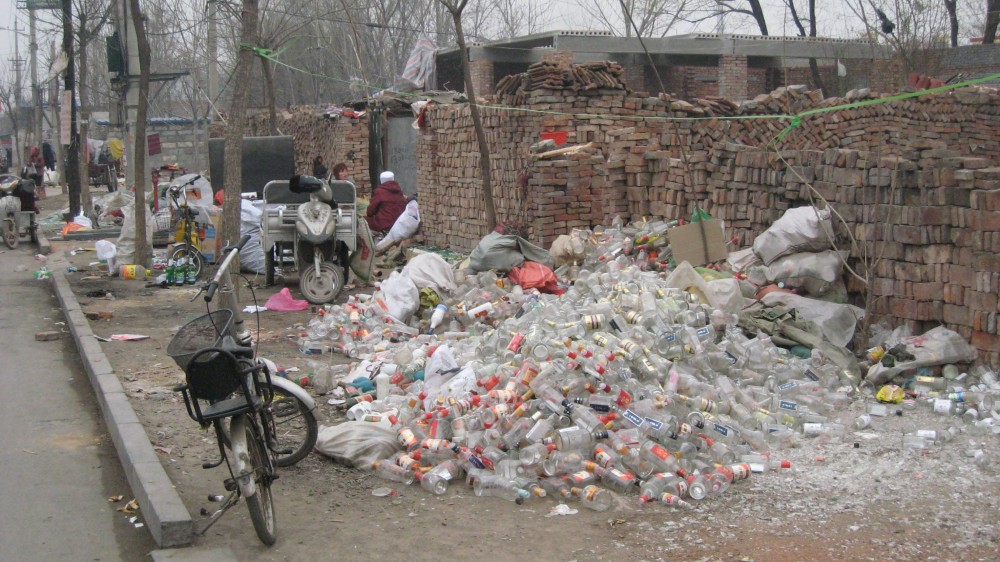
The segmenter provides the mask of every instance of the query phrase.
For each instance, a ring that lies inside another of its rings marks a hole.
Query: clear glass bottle
[[[613,504],[614,498],[610,492],[595,485],[590,485],[583,488],[573,487],[571,491],[581,502],[584,506],[591,510],[603,512],[609,510]]]
[[[527,491],[520,488],[512,481],[496,475],[485,475],[476,479],[473,485],[474,494],[479,497],[484,496],[491,496],[513,501],[519,504],[524,502],[531,494]]]
[[[377,476],[383,479],[392,481],[399,482],[405,485],[409,485],[413,483],[416,478],[416,473],[412,470],[407,469],[387,461],[376,461],[372,466]]]

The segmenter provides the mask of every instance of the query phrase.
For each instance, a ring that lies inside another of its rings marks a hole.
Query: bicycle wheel
[[[171,259],[175,260],[175,263],[181,263],[181,259],[190,267],[194,266],[195,277],[199,279],[205,268],[205,261],[200,251],[188,244],[181,244],[174,247],[168,255],[168,260]]]
[[[253,471],[253,478],[255,483],[256,491],[252,496],[245,498],[255,530],[261,542],[268,546],[273,545],[276,541],[276,522],[271,487],[272,477],[269,466],[266,446],[255,421],[250,417],[245,425],[246,431],[247,448],[249,456],[249,469]]]
[[[306,457],[314,449],[318,435],[318,422],[313,411],[297,397],[279,388],[272,385],[273,399],[267,415],[263,416],[262,423],[269,423],[272,436],[274,436],[276,450],[291,449],[291,453],[285,454],[274,453],[275,465],[281,467],[293,466]],[[229,424],[223,424],[223,440],[226,447],[230,447],[229,434]],[[261,382],[262,387],[268,383]]]
[[[318,434],[318,422],[314,413],[299,398],[280,389],[272,386],[274,397],[269,409],[271,414],[264,419],[270,418],[271,430],[275,440],[277,450],[288,449],[293,451],[288,454],[275,454],[275,465],[282,467],[286,467],[294,465],[306,457],[314,448]]]

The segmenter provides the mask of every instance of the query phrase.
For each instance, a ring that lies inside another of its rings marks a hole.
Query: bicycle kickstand
[[[220,501],[221,505],[218,509],[210,514],[210,518],[206,521],[205,525],[199,530],[195,530],[196,534],[202,536],[207,532],[210,527],[214,525],[229,508],[235,505],[238,501],[238,491],[234,490],[225,496],[208,496],[209,501]],[[201,511],[201,515],[209,515],[208,510],[203,507]]]

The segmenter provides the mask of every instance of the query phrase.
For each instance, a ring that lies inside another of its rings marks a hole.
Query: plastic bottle
[[[175,260],[171,258],[168,260],[167,265],[165,271],[165,282],[172,285],[175,281],[175,266],[176,268]]]
[[[448,308],[445,304],[437,304],[431,316],[428,334],[433,334],[436,329],[440,326],[443,321]]]
[[[182,285],[186,282],[187,268],[187,257],[181,257],[183,258],[178,258],[175,264],[174,275],[174,285],[178,286]]]
[[[390,390],[392,385],[390,379],[390,375],[384,372],[384,369],[375,376],[376,394],[378,400],[383,400],[389,396]]]
[[[420,483],[422,488],[436,495],[442,495],[446,493],[448,485],[450,481],[461,477],[462,471],[460,464],[455,460],[447,460],[438,464],[429,471],[420,476]]]

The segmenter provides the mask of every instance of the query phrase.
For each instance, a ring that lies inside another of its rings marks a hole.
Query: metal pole
[[[42,141],[41,102],[37,74],[37,54],[38,48],[36,34],[36,18],[35,11],[29,8],[30,44],[30,65],[32,96],[34,144],[41,147]]]
[[[69,190],[69,206],[71,218],[77,216],[81,210],[81,188],[79,178],[80,141],[76,123],[77,117],[75,98],[75,84],[74,39],[72,19],[72,0],[62,0],[63,32],[63,49],[68,59],[68,65],[65,73],[64,82],[65,90],[69,92],[70,118],[69,130],[71,135],[67,153],[66,177]]]
[[[12,61],[15,68],[15,79],[16,83],[15,92],[15,108],[13,112],[13,119],[18,119],[21,107],[21,86],[22,82],[21,69],[21,60],[19,54],[18,23],[15,18],[14,28],[15,40],[15,59]],[[23,159],[26,155],[24,153],[26,146],[22,146],[21,142],[19,138],[15,138],[14,141],[15,146],[13,151],[17,158],[18,162],[18,169],[22,168],[28,163]],[[19,126],[16,131],[20,132]]]

